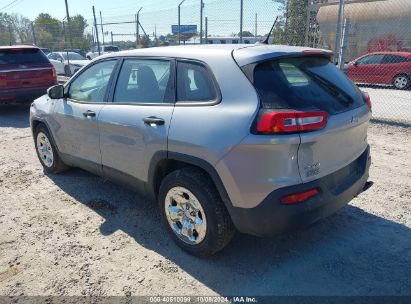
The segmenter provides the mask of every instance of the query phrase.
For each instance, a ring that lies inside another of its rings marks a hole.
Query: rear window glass
[[[18,64],[16,65],[25,64],[44,64],[49,62],[45,54],[41,50],[37,49],[7,49],[3,50],[0,50],[0,65],[13,65]]]
[[[323,110],[331,114],[342,112],[364,105],[364,103],[361,93],[358,88],[349,81],[344,74],[337,69],[330,61],[325,58],[302,57],[300,58],[290,58],[263,62],[256,65],[253,77],[254,84],[264,108],[307,110]]]

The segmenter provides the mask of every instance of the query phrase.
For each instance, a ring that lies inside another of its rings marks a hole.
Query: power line
[[[5,6],[1,8],[0,7],[0,11],[3,10],[10,8],[14,5],[12,4],[16,4],[14,6],[21,3],[21,2],[25,0],[14,0]],[[20,1],[20,3],[15,3],[19,1]]]

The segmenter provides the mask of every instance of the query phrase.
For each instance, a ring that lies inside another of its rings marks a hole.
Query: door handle
[[[96,115],[96,113],[94,111],[88,110],[82,114],[84,115],[82,116],[87,117],[95,117]]]
[[[151,117],[147,117],[143,119],[144,123],[150,125],[164,125],[165,122],[164,119],[156,117],[150,116]]]

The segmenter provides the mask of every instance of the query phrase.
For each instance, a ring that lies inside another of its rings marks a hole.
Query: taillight
[[[52,67],[53,79],[57,79],[57,75],[56,70],[54,67]]]
[[[257,131],[260,133],[291,133],[318,130],[324,128],[327,122],[327,113],[323,111],[311,111],[307,112],[297,111],[272,111],[264,110],[260,116],[257,125]]]
[[[370,110],[371,112],[372,108],[372,105],[370,97],[368,93],[366,92],[362,92],[363,98],[365,102]]]
[[[281,203],[284,204],[292,204],[301,203],[318,194],[319,192],[317,188],[314,188],[307,191],[302,192],[289,195],[285,196],[281,199]]]

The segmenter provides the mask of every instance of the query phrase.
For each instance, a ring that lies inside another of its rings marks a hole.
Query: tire
[[[67,64],[64,68],[65,75],[69,77],[72,76],[71,70]]]
[[[409,76],[402,74],[401,75],[397,75],[393,80],[393,84],[396,89],[402,90],[407,89],[410,85],[410,80]]]
[[[162,220],[171,237],[179,247],[191,254],[198,257],[209,257],[224,248],[231,240],[235,233],[235,228],[227,211],[214,185],[206,173],[198,169],[189,167],[174,171],[166,176],[163,180],[160,186],[158,199],[160,210]],[[171,221],[173,216],[187,219],[190,216],[194,223],[187,225],[193,225],[194,229],[185,229],[181,222],[185,223],[185,219],[175,222]],[[182,206],[173,200],[177,197],[180,203],[189,201],[192,206],[201,208],[180,208],[180,213],[168,211],[172,208],[178,208]],[[189,239],[185,236],[189,233],[191,231],[191,236],[196,239]],[[182,216],[176,215],[184,213]],[[180,233],[177,232],[180,227]]]
[[[36,127],[34,134],[34,139],[36,151],[38,157],[40,162],[43,167],[44,171],[48,173],[58,173],[68,169],[68,166],[64,164],[58,154],[58,151],[52,138],[48,130],[44,124],[41,124]]]

